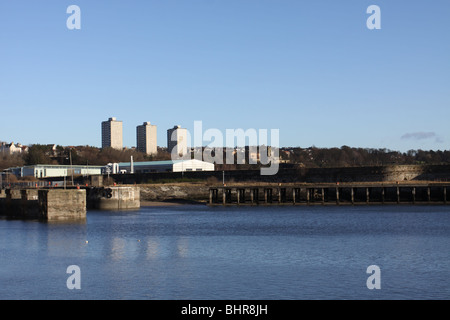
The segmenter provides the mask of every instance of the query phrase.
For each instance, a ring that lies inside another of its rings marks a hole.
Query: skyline
[[[135,1],[131,4],[124,1],[55,1],[37,2],[21,0],[0,4],[0,59],[2,66],[0,76],[0,105],[3,111],[0,140],[25,144],[101,145],[100,123],[112,115],[123,121],[124,147],[136,146],[135,128],[147,120],[163,129],[178,124],[192,132],[195,121],[202,121],[205,129],[216,128],[225,133],[225,129],[280,129],[280,147],[341,147],[384,148],[403,152],[412,149],[449,150],[450,132],[448,128],[450,93],[450,44],[447,40],[450,29],[446,14],[450,9],[448,1],[435,1],[432,6],[424,1],[352,1],[341,3],[322,1],[303,3],[296,1],[191,1]],[[367,9],[372,3],[381,7],[381,30],[370,30],[366,28]],[[81,30],[68,30],[66,8],[74,3],[81,8]],[[165,146],[165,134],[158,134],[158,146]]]

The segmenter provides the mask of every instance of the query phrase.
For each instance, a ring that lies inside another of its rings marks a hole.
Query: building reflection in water
[[[136,239],[115,237],[111,239],[110,245],[103,248],[106,250],[105,255],[115,261],[128,260],[138,260],[142,259],[149,260],[153,260],[165,257],[173,257],[186,258],[189,254],[189,242],[187,238],[180,237],[176,238],[158,238],[154,237],[142,240]]]
[[[147,259],[154,259],[158,257],[159,253],[159,248],[160,244],[157,240],[153,239],[148,239],[147,242],[147,246],[146,255]]]
[[[45,241],[47,244],[47,252],[48,256],[63,257],[75,257],[80,258],[85,256],[87,252],[86,240],[87,234],[87,228],[85,220],[81,220],[79,221],[67,221],[51,222],[39,223],[39,227],[41,228],[40,237],[45,237]]]
[[[177,252],[179,257],[183,258],[187,258],[189,254],[189,242],[187,238],[183,237],[177,239]]]

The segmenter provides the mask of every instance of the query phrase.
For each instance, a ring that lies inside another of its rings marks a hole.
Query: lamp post
[[[74,186],[74,177],[73,168],[72,161],[71,148],[70,150],[70,160],[71,174],[72,182],[72,186]]]

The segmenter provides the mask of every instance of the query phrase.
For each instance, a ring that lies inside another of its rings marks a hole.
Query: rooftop
[[[62,169],[67,168],[83,168],[100,169],[104,167],[104,166],[83,165],[54,165],[42,164],[39,164],[35,165],[31,165],[19,167],[15,167],[6,169],[6,170],[10,170],[22,168],[31,168],[35,167],[44,168]]]
[[[191,161],[199,161],[201,160],[193,159],[190,159],[186,160],[175,160],[157,161],[137,162],[133,162],[133,165],[136,166],[154,166],[171,165],[177,163]],[[131,166],[131,163],[129,162],[125,162],[127,163],[119,163],[120,166]]]

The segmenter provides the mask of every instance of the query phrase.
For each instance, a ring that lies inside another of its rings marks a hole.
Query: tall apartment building
[[[187,152],[187,129],[182,128],[179,126],[175,126],[171,129],[167,129],[167,140],[168,152],[172,154],[173,149],[176,148],[174,152],[177,155],[185,155]]]
[[[115,149],[122,150],[123,148],[123,125],[122,121],[118,121],[113,117],[106,121],[102,122],[102,148],[110,147]]]
[[[137,150],[145,153],[149,155],[153,155],[157,154],[157,126],[153,125],[149,122],[144,122],[143,125],[137,126]]]

